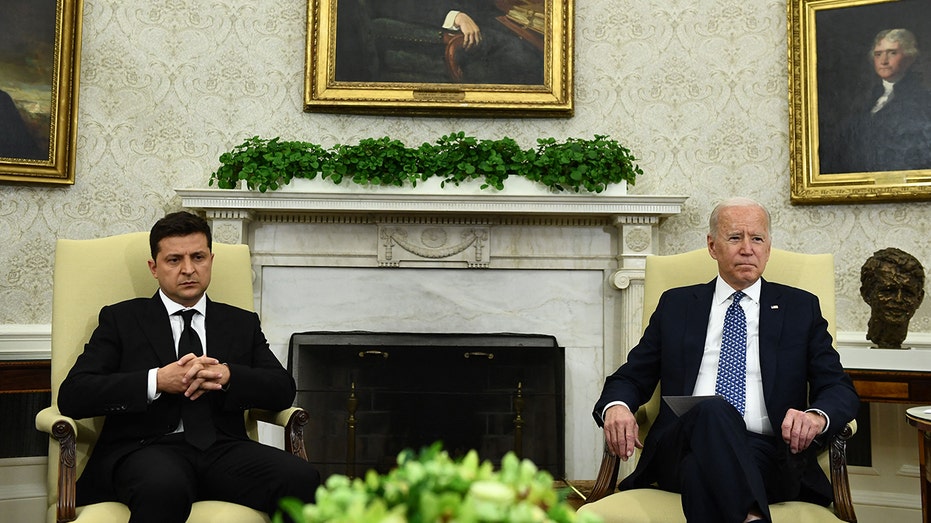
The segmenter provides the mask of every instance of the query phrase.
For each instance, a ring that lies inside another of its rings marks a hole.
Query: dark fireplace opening
[[[416,450],[440,440],[446,450],[458,457],[475,448],[481,458],[496,463],[510,450],[559,478],[564,477],[565,435],[564,349],[551,335],[498,333],[477,334],[380,333],[360,331],[319,331],[292,334],[288,366],[297,383],[297,404],[308,410],[311,419],[304,436],[309,459],[325,477],[335,473],[357,477],[372,469],[384,474],[394,465],[398,453],[407,447]]]

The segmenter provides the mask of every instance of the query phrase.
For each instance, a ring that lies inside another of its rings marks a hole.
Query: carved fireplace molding
[[[214,235],[226,242],[247,243],[250,222],[287,223],[348,223],[442,225],[518,225],[595,227],[606,225],[617,226],[623,240],[618,255],[620,260],[653,254],[658,227],[662,219],[680,213],[686,196],[641,196],[555,195],[539,196],[480,195],[463,196],[452,194],[403,196],[395,194],[365,194],[272,192],[208,189],[176,189],[184,207],[202,211],[214,224]],[[643,265],[634,261],[633,266]],[[622,263],[620,269],[629,266]]]
[[[621,290],[625,346],[633,346],[639,336],[644,258],[657,251],[659,227],[663,219],[681,212],[686,196],[631,195],[615,196],[573,194],[518,196],[504,194],[472,195],[443,194],[429,195],[319,193],[282,191],[264,193],[244,190],[198,189],[176,189],[184,207],[201,212],[211,221],[215,240],[229,243],[246,243],[261,257],[262,248],[256,245],[256,229],[261,227],[312,225],[334,226],[371,225],[371,260],[362,260],[356,255],[352,263],[383,267],[407,266],[430,267],[509,268],[516,264],[515,258],[530,257],[538,268],[566,267],[566,261],[555,255],[543,260],[533,253],[508,252],[494,252],[495,237],[522,228],[594,229],[607,231],[615,237],[614,270],[609,279],[613,290]],[[332,265],[332,255],[323,259],[299,255],[301,265]],[[590,253],[578,252],[571,255],[580,259],[588,258]],[[572,260],[573,268],[579,267],[579,260]]]

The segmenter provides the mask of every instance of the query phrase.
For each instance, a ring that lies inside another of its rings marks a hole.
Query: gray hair
[[[766,231],[767,235],[771,236],[771,216],[767,208],[758,202],[750,198],[744,197],[731,197],[717,204],[712,211],[709,220],[709,234],[712,238],[716,237],[720,213],[724,208],[743,207],[755,207],[761,209],[765,215],[766,227]]]
[[[916,38],[912,32],[906,29],[899,28],[887,29],[879,32],[874,39],[873,45],[873,49],[884,39],[897,43],[901,46],[902,51],[905,56],[912,58],[917,58],[919,51]],[[872,57],[872,48],[869,55]]]

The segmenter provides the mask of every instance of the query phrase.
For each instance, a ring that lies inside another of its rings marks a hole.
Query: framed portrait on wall
[[[375,114],[486,116],[571,116],[573,111],[572,88],[573,0],[308,0],[304,109],[309,112],[335,112]]]
[[[931,199],[931,61],[925,51],[931,51],[931,2],[920,0],[789,0],[789,102],[791,199],[793,203],[857,203]]]
[[[5,181],[53,184],[74,184],[74,159],[82,3],[78,0],[0,0],[0,90],[0,180]]]

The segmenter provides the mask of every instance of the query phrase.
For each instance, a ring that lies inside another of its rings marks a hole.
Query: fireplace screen
[[[462,455],[474,447],[482,458],[497,462],[510,450],[560,478],[564,475],[564,350],[552,336],[532,334],[437,334],[350,332],[307,332],[291,335],[289,367],[297,383],[297,404],[308,410],[311,420],[305,432],[307,455],[325,477],[335,473],[357,476],[372,468],[382,473],[393,467],[397,453],[406,448],[418,449],[439,440],[452,455]]]

